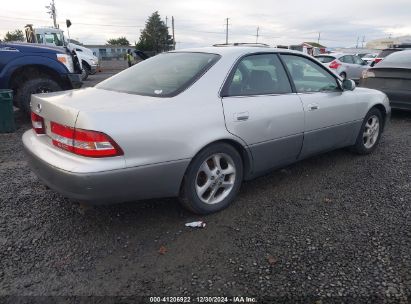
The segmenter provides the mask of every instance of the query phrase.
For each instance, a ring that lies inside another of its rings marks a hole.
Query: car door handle
[[[308,110],[310,111],[314,111],[319,109],[319,108],[318,104],[309,104],[308,106]]]
[[[249,113],[248,111],[246,112],[234,113],[234,120],[239,121],[245,121],[249,119]]]

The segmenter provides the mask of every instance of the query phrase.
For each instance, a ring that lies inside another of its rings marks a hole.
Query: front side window
[[[176,53],[166,53],[155,56],[141,62],[121,72],[97,85],[96,88],[146,96],[169,97],[175,96],[193,83],[215,63],[221,56],[209,53],[174,52]]]
[[[293,92],[285,71],[277,55],[273,54],[259,54],[244,57],[238,64],[228,81],[223,93],[224,96],[238,96],[255,95],[278,94],[284,94]]]
[[[281,55],[290,73],[295,85],[296,89],[298,93],[318,92],[331,91],[336,91],[340,90],[339,86],[335,78],[323,68],[318,64],[304,57],[295,55]]]
[[[342,62],[352,64],[354,63],[352,56],[346,55],[344,56],[342,56],[339,60]]]

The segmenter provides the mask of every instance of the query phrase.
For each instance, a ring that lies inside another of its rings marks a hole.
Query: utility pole
[[[362,48],[364,48],[365,38],[365,36],[363,36],[361,47]]]
[[[169,35],[168,28],[169,30],[168,25],[168,16],[166,16],[166,30],[167,28],[164,44],[164,50],[168,51],[170,50],[169,48],[168,39]]]
[[[359,36],[357,36],[357,39],[356,48],[358,48],[359,40]]]
[[[259,26],[257,27],[256,38],[256,43],[258,43],[259,33]]]
[[[320,31],[318,34],[318,38],[317,43],[319,44],[320,43],[321,33]]]
[[[229,23],[228,25],[229,19],[230,18],[226,18],[226,43],[228,46],[228,27]]]
[[[174,22],[174,18],[172,15],[172,29],[173,45],[173,50],[175,50],[176,43],[175,41],[175,37]]]
[[[51,17],[53,20],[54,28],[58,28],[58,26],[56,20],[56,10],[54,0],[51,1],[53,2],[49,3],[51,4],[45,7],[50,10],[46,12],[51,16]]]

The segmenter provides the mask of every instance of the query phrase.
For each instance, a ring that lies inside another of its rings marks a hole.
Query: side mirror
[[[354,90],[356,86],[354,81],[352,80],[346,79],[342,81],[342,86],[345,92],[347,90],[353,91]]]

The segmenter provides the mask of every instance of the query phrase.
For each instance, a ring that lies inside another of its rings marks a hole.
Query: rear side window
[[[335,78],[329,73],[320,65],[308,59],[301,56],[293,55],[281,55],[290,73],[295,85],[296,89],[298,93],[322,92],[329,91],[339,91],[340,89],[338,84]]]
[[[355,64],[363,65],[364,63],[364,61],[358,56],[352,56]]]
[[[348,55],[344,55],[346,56],[342,56],[342,57],[338,59],[342,62],[352,64],[354,63],[353,56]]]
[[[259,54],[244,57],[235,68],[223,90],[223,96],[240,96],[255,95],[282,94],[291,93],[292,89],[286,73],[277,55],[275,54]]]
[[[335,61],[335,57],[329,56],[317,56],[316,59],[323,63],[329,63],[333,61],[334,59]]]
[[[123,71],[97,85],[96,88],[146,96],[169,97],[175,96],[184,90],[192,84],[209,69],[212,65],[216,63],[220,57],[219,55],[208,53],[174,52],[176,53],[166,53],[157,55],[139,63],[134,66]]]

